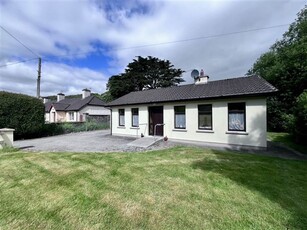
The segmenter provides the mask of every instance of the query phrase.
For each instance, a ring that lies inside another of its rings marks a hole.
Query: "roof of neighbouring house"
[[[81,98],[69,98],[61,100],[58,102],[49,102],[45,103],[45,112],[49,112],[52,107],[54,107],[56,111],[78,111],[82,109],[83,107],[88,106],[104,106],[107,104],[106,103],[93,95],[92,95],[83,99]]]
[[[107,104],[107,106],[131,105],[136,104],[143,104],[163,102],[168,102],[205,99],[222,98],[228,97],[247,96],[267,95],[278,91],[275,87],[262,78],[258,76],[247,76],[245,77],[233,78],[224,80],[210,81],[205,84],[193,84],[169,87],[167,88],[162,88],[132,92],[121,97]]]

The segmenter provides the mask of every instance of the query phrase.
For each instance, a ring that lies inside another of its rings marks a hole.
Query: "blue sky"
[[[277,0],[269,1],[261,0],[247,1],[232,0],[198,1],[179,0],[175,1],[135,0],[130,1],[68,0],[0,0],[0,25],[21,41],[43,60],[42,66],[41,95],[45,96],[62,92],[68,95],[78,93],[84,88],[91,88],[93,92],[103,93],[106,89],[106,84],[110,76],[123,72],[127,64],[137,56],[153,56],[171,61],[176,68],[180,68],[187,71],[183,76],[187,83],[191,83],[190,73],[192,69],[203,69],[210,76],[210,80],[215,80],[241,76],[245,74],[259,56],[267,50],[289,28],[287,26],[217,37],[189,40],[195,38],[288,24],[294,21],[299,10],[304,7],[305,1],[294,0],[290,1]],[[30,52],[0,28],[0,77],[0,90],[27,94],[36,96],[37,59],[17,64],[12,63],[37,58],[34,54]],[[188,40],[184,42],[167,43],[180,40]],[[150,44],[168,43],[168,44],[150,46]]]

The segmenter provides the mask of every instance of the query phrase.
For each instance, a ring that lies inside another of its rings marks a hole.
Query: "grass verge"
[[[307,154],[307,146],[300,145],[295,143],[293,138],[291,134],[287,133],[280,133],[272,132],[268,132],[268,138],[270,141],[280,143],[297,151],[304,154]]]
[[[150,152],[97,154],[81,153],[46,153],[4,152],[0,153],[0,229],[307,229],[307,180],[306,161],[285,160],[276,158],[241,154],[196,148],[177,147],[170,149]]]

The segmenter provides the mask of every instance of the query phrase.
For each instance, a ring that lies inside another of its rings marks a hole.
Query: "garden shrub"
[[[44,124],[42,131],[40,135],[42,137],[48,136],[52,136],[57,135],[64,134],[65,132],[62,125],[58,123],[47,123],[49,124]]]
[[[50,136],[62,134],[78,132],[96,130],[109,129],[109,122],[104,122],[89,121],[85,122],[81,122],[83,123],[78,122],[74,122],[54,123],[49,123],[44,125],[44,130],[41,134],[41,136]]]
[[[15,139],[37,137],[41,133],[44,125],[44,105],[41,100],[37,98],[21,94],[10,93],[8,92],[0,91],[0,128],[11,128],[15,129],[14,135]]]
[[[293,131],[295,124],[295,116],[292,114],[281,113],[281,119],[280,123],[282,130],[283,130],[289,133],[293,133],[294,129]]]
[[[306,141],[307,139],[307,90],[306,90],[298,97],[294,115],[295,115],[295,120],[294,135],[296,142],[301,143],[299,144],[307,145]]]

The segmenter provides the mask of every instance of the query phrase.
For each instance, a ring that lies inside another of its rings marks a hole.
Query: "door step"
[[[144,148],[147,148],[156,143],[164,139],[162,138],[164,137],[162,137],[158,136],[160,137],[147,137],[141,138],[127,144],[129,146]]]

